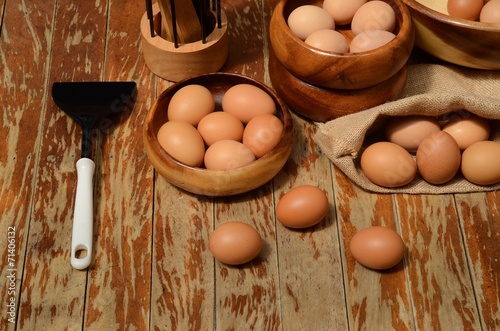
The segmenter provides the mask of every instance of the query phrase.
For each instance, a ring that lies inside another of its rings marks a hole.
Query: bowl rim
[[[411,35],[413,32],[413,28],[411,20],[412,18],[407,7],[400,1],[391,1],[399,6],[398,10],[395,9],[396,15],[401,14],[401,22],[408,22],[409,24],[404,25],[398,23],[399,27],[399,31],[391,41],[381,47],[366,51],[353,53],[349,52],[342,53],[338,52],[325,51],[308,44],[297,36],[288,28],[287,19],[285,16],[285,8],[288,0],[280,0],[275,8],[276,14],[278,15],[279,21],[283,22],[287,28],[284,32],[303,48],[318,54],[341,59],[351,59],[355,57],[367,57],[379,53],[386,53],[387,47],[395,45],[401,45],[405,43],[405,36]],[[380,0],[386,2],[390,0]]]
[[[406,5],[418,12],[430,18],[445,24],[462,28],[470,28],[487,32],[500,32],[500,24],[490,23],[468,20],[460,18],[453,17],[440,12],[433,9],[424,5],[416,0],[402,0]]]
[[[213,170],[200,167],[195,167],[187,165],[177,160],[169,154],[163,149],[159,147],[160,155],[156,156],[165,159],[181,168],[198,173],[209,174],[219,174],[236,175],[245,170],[254,167],[258,167],[261,163],[265,163],[270,159],[272,160],[275,155],[274,151],[278,148],[282,148],[287,142],[287,137],[293,136],[293,126],[291,114],[289,109],[282,99],[278,96],[276,92],[264,83],[255,79],[238,73],[222,72],[213,72],[189,77],[173,84],[161,92],[148,111],[143,127],[144,139],[155,137],[151,123],[154,111],[157,107],[158,102],[167,95],[176,91],[190,82],[197,84],[192,80],[202,79],[205,77],[218,77],[222,76],[229,77],[234,77],[245,80],[240,84],[249,83],[265,91],[271,97],[278,107],[282,109],[283,116],[278,117],[283,123],[283,132],[277,145],[272,150],[248,164],[244,166],[232,169],[224,170]]]

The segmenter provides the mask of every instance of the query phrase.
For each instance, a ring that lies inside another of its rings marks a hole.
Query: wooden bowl
[[[282,65],[274,54],[270,51],[269,64],[269,70],[272,86],[288,105],[294,111],[310,119],[320,122],[325,122],[341,116],[347,115],[379,105],[388,101],[395,100],[401,93],[404,88],[407,77],[407,69],[405,65],[394,75],[387,80],[374,86],[362,89],[352,90],[330,89],[315,86],[301,80],[293,75]]]
[[[397,18],[395,30],[396,38],[384,46],[374,50],[360,53],[336,53],[322,51],[307,44],[292,33],[287,24],[288,15],[296,8],[302,5],[311,4],[321,6],[323,0],[281,0],[276,6],[270,21],[270,39],[271,45],[278,59],[290,73],[304,81],[317,86],[336,89],[359,89],[374,86],[388,79],[401,70],[408,60],[414,45],[414,34],[411,17],[408,10],[404,4],[397,0],[384,0],[394,8]],[[349,26],[338,26],[337,30],[345,35],[349,41],[354,37]]]
[[[250,191],[270,181],[282,168],[288,159],[292,146],[292,122],[291,115],[286,105],[271,88],[255,80],[241,75],[228,73],[210,73],[189,78],[181,81],[171,86],[161,93],[148,112],[143,128],[143,140],[148,158],[159,174],[172,184],[189,192],[209,196],[229,196]],[[198,84],[204,86],[210,90],[214,96],[217,112],[222,109],[221,103],[224,93],[231,87],[238,84],[250,84],[258,87],[271,96],[275,103],[277,109],[276,116],[284,123],[284,132],[279,143],[273,150],[246,166],[230,170],[216,171],[203,168],[190,167],[177,161],[164,151],[157,139],[157,133],[159,129],[167,120],[167,109],[172,96],[181,88],[191,84]]]
[[[432,55],[447,62],[471,68],[496,70],[500,69],[500,24],[483,23],[450,17],[447,13],[447,0],[402,0],[408,7],[414,23],[416,33],[415,44],[420,48]]]

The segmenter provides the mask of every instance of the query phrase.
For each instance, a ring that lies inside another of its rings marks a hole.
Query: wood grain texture
[[[102,67],[104,80],[109,81],[131,80],[138,82],[138,88],[142,93],[137,95],[134,109],[127,109],[108,126],[101,127],[95,155],[99,165],[95,178],[96,205],[95,240],[95,262],[88,275],[92,281],[87,286],[85,319],[85,328],[101,330],[113,328],[142,330],[148,328],[150,311],[150,296],[152,230],[151,213],[153,202],[153,172],[142,148],[142,133],[137,129],[143,122],[149,105],[153,100],[155,88],[154,77],[146,67],[140,52],[140,37],[137,24],[128,24],[140,20],[143,7],[141,3],[122,0],[110,2],[106,33],[106,55]]]
[[[426,196],[397,196],[397,207],[400,215],[403,240],[407,243],[408,251],[406,272],[411,291],[413,308],[417,329],[424,330],[431,328],[441,330],[477,330],[481,328],[465,254],[455,202],[452,195]]]
[[[336,191],[335,201],[338,215],[337,219],[341,227],[342,251],[346,292],[346,299],[350,328],[354,330],[388,329],[401,330],[414,330],[410,293],[408,291],[404,265],[404,261],[386,271],[375,271],[364,267],[356,262],[350,253],[349,248],[350,240],[356,232],[371,226],[384,226],[392,228],[401,234],[394,200],[391,195],[375,195],[365,192],[348,180],[342,172],[336,170],[334,180]]]
[[[1,330],[304,330],[468,330],[495,331],[500,329],[499,192],[449,195],[377,195],[362,190],[331,164],[312,141],[316,124],[294,113],[294,143],[291,157],[274,180],[255,190],[235,197],[213,198],[186,193],[162,179],[147,160],[142,141],[142,123],[155,98],[172,83],[154,76],[143,61],[139,22],[145,10],[142,2],[124,0],[89,2],[67,0],[39,2],[0,0],[1,25],[0,48],[0,105],[0,192]],[[95,131],[93,156],[96,162],[95,188],[94,260],[88,271],[75,271],[70,264],[70,246],[76,179],[75,164],[80,155],[81,129],[53,103],[49,92],[53,81],[132,80],[139,84],[135,109]],[[269,19],[278,0],[238,0],[222,2],[229,24],[230,54],[222,70],[243,74],[269,84]],[[406,245],[404,261],[388,271],[373,271],[358,264],[349,253],[349,241],[358,230],[373,225],[390,226],[400,233]],[[208,248],[209,236],[217,225],[234,219],[254,225],[265,241],[260,257],[243,266],[230,267],[215,261]],[[319,185],[330,199],[330,212],[324,221],[311,229],[289,230],[276,220],[275,207],[281,197],[291,188],[303,184]],[[14,296],[9,293],[7,227],[16,226]],[[9,323],[5,305],[12,296],[16,301],[15,323]]]
[[[473,287],[480,316],[480,320],[484,330],[498,330],[500,327],[500,293],[497,286],[500,282],[500,253],[499,249],[500,229],[500,218],[498,205],[499,197],[498,192],[456,195],[456,203],[459,216],[461,220],[461,229],[466,247],[466,251],[470,272],[472,276]]]
[[[84,312],[86,280],[87,276],[85,272],[77,272],[68,264],[73,212],[73,203],[76,186],[75,164],[80,154],[81,131],[77,125],[55,106],[50,97],[50,83],[57,80],[99,80],[102,75],[102,62],[104,58],[104,44],[98,41],[104,39],[106,24],[106,4],[102,3],[97,7],[92,3],[74,4],[70,2],[60,2],[49,7],[41,16],[49,15],[52,26],[45,27],[43,34],[53,30],[51,49],[50,68],[45,79],[44,97],[46,102],[46,109],[42,114],[40,129],[38,133],[41,141],[37,152],[39,156],[36,189],[33,197],[34,205],[32,211],[26,258],[27,263],[24,272],[19,318],[19,326],[24,329],[34,329],[40,325],[55,329],[73,329],[82,327]],[[39,39],[47,40],[44,35]],[[78,19],[87,16],[87,20]]]
[[[0,247],[2,265],[0,293],[2,300],[2,321],[0,322],[6,329],[13,330],[18,316],[18,309],[21,304],[21,291],[29,231],[33,205],[40,202],[32,199],[38,190],[36,185],[37,177],[44,174],[36,172],[40,162],[38,151],[40,145],[42,120],[46,107],[46,84],[51,46],[44,37],[44,33],[51,29],[53,4],[27,4],[20,6],[13,2],[2,1],[0,7],[1,19],[0,58],[2,70],[0,76],[2,115],[0,119],[0,163],[1,179],[0,208],[1,212],[0,225],[1,232]],[[11,230],[15,231],[13,249],[8,246],[7,235]],[[16,308],[12,315],[7,313],[12,311],[3,308],[14,299]],[[54,206],[46,206],[50,212],[55,212]],[[48,158],[48,163],[54,162],[55,158]],[[28,259],[28,268],[33,266]],[[7,284],[7,276],[12,277]],[[44,250],[51,249],[49,244]],[[20,63],[19,58],[26,59]],[[26,22],[20,25],[19,21]]]
[[[342,267],[338,228],[339,224],[337,220],[330,165],[329,161],[307,137],[315,134],[315,128],[307,121],[296,115],[294,125],[296,131],[292,156],[283,170],[275,180],[275,205],[279,202],[280,198],[292,188],[302,185],[315,185],[325,191],[330,202],[329,214],[323,222],[309,229],[297,230],[288,229],[278,222],[276,226],[277,232],[277,245],[279,260],[280,292],[282,317],[284,330],[294,329],[303,330],[327,330],[333,328],[340,330],[346,330],[348,326],[345,302],[344,278],[341,272]]]

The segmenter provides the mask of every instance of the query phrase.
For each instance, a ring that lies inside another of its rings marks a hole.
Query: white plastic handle
[[[93,238],[93,179],[95,164],[90,158],[81,158],[76,162],[77,176],[77,184],[72,233],[71,256],[71,265],[75,268],[81,270],[87,268],[91,262]]]

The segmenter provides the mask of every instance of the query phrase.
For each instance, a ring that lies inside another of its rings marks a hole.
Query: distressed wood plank
[[[1,277],[0,296],[2,303],[1,324],[8,330],[13,330],[16,325],[21,326],[18,309],[21,304],[21,287],[29,228],[39,160],[38,152],[42,128],[40,124],[46,109],[45,91],[49,65],[49,57],[52,46],[45,37],[50,35],[53,27],[53,3],[30,3],[21,5],[12,1],[0,1],[0,19],[2,23],[0,35],[0,102],[2,109],[0,121],[0,208],[2,215],[0,221],[0,234]]]
[[[499,204],[500,198],[500,192],[466,194],[456,195],[456,202],[461,221],[463,236],[467,249],[467,256],[470,267],[476,300],[478,305],[482,325],[484,330],[492,331],[500,329],[500,293],[499,289],[500,279],[500,208]]]
[[[109,8],[106,37],[101,43],[106,46],[106,55],[103,67],[105,81],[136,81],[138,90],[133,110],[127,109],[116,117],[110,127],[101,127],[96,154],[95,196],[96,210],[95,235],[95,262],[89,273],[90,282],[87,288],[85,320],[85,326],[91,329],[105,330],[130,328],[144,331],[149,327],[152,229],[151,209],[153,204],[152,197],[153,172],[142,146],[142,133],[140,129],[154,97],[155,81],[154,77],[144,64],[140,46],[141,39],[139,25],[131,23],[140,21],[145,6],[142,2],[112,1]]]
[[[16,225],[16,301],[19,330],[51,329],[224,330],[256,329],[277,330],[313,329],[318,330],[495,330],[500,329],[499,192],[451,195],[377,195],[360,190],[322,156],[312,142],[314,124],[294,114],[295,136],[293,155],[281,173],[271,182],[254,191],[232,198],[208,198],[183,192],[156,175],[142,149],[142,122],[154,98],[171,84],[153,76],[142,60],[138,23],[144,11],[143,3],[123,0],[103,2],[49,1],[42,3],[0,0],[1,35],[0,40],[0,101],[3,111],[0,120],[0,254],[4,262],[8,257],[7,226]],[[118,120],[104,132],[95,134],[95,260],[88,272],[73,270],[69,263],[73,207],[76,184],[75,164],[80,154],[81,129],[52,103],[49,89],[54,80],[136,80],[139,90],[135,111]],[[270,84],[267,71],[268,25],[272,9],[278,0],[227,0],[222,2],[229,21],[230,55],[222,71],[241,73]],[[408,246],[404,262],[388,271],[371,271],[356,263],[348,251],[349,240],[356,231],[373,224],[395,227]],[[230,219],[251,223],[262,235],[266,244],[259,258],[243,267],[229,267],[216,262],[208,250],[208,239],[215,226]],[[326,220],[310,230],[288,230],[275,220],[275,206],[281,196],[294,186],[314,182],[327,191],[332,207]],[[9,298],[5,261],[1,271],[2,329],[15,330],[15,326],[6,321],[5,305]]]
[[[455,202],[452,195],[437,195],[433,196],[423,195],[409,196],[397,195],[397,206],[400,216],[403,240],[407,244],[408,254],[406,258],[406,273],[411,292],[413,310],[416,330],[480,330],[481,326],[465,254]]]
[[[209,330],[213,328],[214,304],[214,265],[212,256],[208,248],[208,240],[210,231],[213,227],[213,199],[191,194],[174,187],[155,172],[154,191],[154,212],[153,249],[151,313],[150,330]],[[158,89],[158,94],[170,86],[170,82],[159,80]]]
[[[356,262],[350,253],[349,248],[350,240],[356,232],[368,227],[378,225],[392,228],[400,233],[397,215],[395,215],[395,204],[391,195],[380,195],[372,194],[362,190],[347,179],[343,173],[335,169],[334,183],[337,214],[337,221],[341,229],[341,241],[343,261],[343,269],[345,281],[347,310],[349,321],[350,329],[355,330],[413,330],[414,324],[412,313],[410,293],[407,289],[407,284],[403,262],[386,271],[377,271],[369,269]]]
[[[215,265],[215,312],[216,328],[222,330],[237,330],[243,325],[247,325],[251,329],[260,329],[275,330],[279,328],[281,323],[279,304],[277,268],[277,257],[275,239],[274,212],[272,194],[272,183],[268,183],[259,189],[236,197],[215,200],[215,226],[228,221],[241,221],[251,224],[262,236],[264,243],[264,247],[259,259],[240,267],[229,267],[218,262]],[[266,34],[265,26],[269,8],[259,1],[224,1],[223,7],[228,17],[229,56],[223,71],[239,73],[266,83],[266,69],[264,59],[267,47],[263,38]]]
[[[344,296],[344,282],[342,272],[341,254],[339,242],[338,224],[336,220],[335,200],[333,191],[331,167],[330,161],[321,154],[311,138],[315,133],[316,127],[311,123],[298,116],[294,116],[294,137],[292,155],[282,171],[276,178],[275,205],[279,202],[279,199],[291,189],[301,185],[311,185],[316,186],[325,191],[328,197],[330,205],[329,213],[323,221],[314,227],[301,230],[295,230],[287,228],[277,221],[277,241],[279,256],[279,270],[281,307],[284,330],[326,330],[330,329],[343,330],[348,329],[347,316]]]
[[[216,311],[216,327],[220,330],[237,330],[243,325],[255,330],[277,330],[281,324],[279,305],[279,298],[277,268],[276,236],[274,220],[274,210],[272,206],[272,193],[270,185],[266,185],[261,188],[245,194],[230,198],[218,199],[215,205],[215,227],[229,221],[239,221],[249,224],[256,229],[263,239],[263,247],[258,258],[244,265],[238,266],[228,266],[216,261],[215,265]]]
[[[81,136],[81,129],[53,103],[50,96],[50,84],[54,81],[99,80],[102,76],[102,64],[104,57],[104,46],[102,42],[105,35],[107,4],[91,2],[76,3],[72,1],[60,1],[54,10],[47,12],[55,12],[52,40],[50,74],[44,91],[44,97],[47,103],[47,109],[40,121],[41,128],[40,135],[42,139],[39,151],[40,158],[27,249],[26,263],[25,267],[18,326],[23,329],[36,329],[41,325],[50,329],[81,329],[84,315],[84,299],[87,277],[87,273],[75,270],[70,266],[70,250],[73,208],[76,185],[76,175],[75,164],[80,156]]]
[[[173,186],[157,175],[155,181],[155,189],[153,271],[152,270],[151,330],[195,330],[210,330],[213,324],[214,279],[213,260],[208,248],[209,229],[213,227],[213,205],[210,199],[189,194]]]

